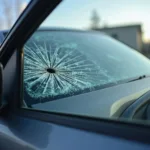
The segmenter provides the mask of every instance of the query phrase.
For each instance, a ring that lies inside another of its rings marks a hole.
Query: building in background
[[[140,52],[142,52],[143,46],[142,36],[142,32],[141,25],[137,24],[139,25],[129,25],[125,26],[111,27],[107,27],[98,29],[94,29],[100,31],[101,31],[107,34],[120,41],[137,50]]]
[[[150,58],[150,42],[147,42],[143,43],[143,54],[149,58]]]

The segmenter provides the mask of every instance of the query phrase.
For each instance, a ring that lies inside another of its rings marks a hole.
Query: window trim
[[[122,119],[123,120],[117,120],[101,118],[95,118],[84,116],[80,116],[68,114],[54,113],[50,112],[46,112],[38,110],[34,110],[21,108],[19,109],[15,109],[14,111],[10,112],[10,115],[15,116],[13,117],[18,116],[23,117],[35,120],[39,120],[42,121],[56,124],[68,127],[82,130],[99,134],[104,134],[102,135],[110,136],[127,140],[131,140],[137,142],[143,143],[146,144],[150,144],[150,129],[149,125],[145,124],[136,124],[135,122],[131,122],[129,123],[126,121]]]

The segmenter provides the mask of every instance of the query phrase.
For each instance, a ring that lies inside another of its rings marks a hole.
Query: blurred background
[[[10,29],[17,19],[22,12],[26,7],[29,2],[29,0],[0,0],[0,30],[6,30]]]
[[[150,22],[149,18],[150,10],[150,0],[81,0],[64,0],[52,13],[42,24],[40,27],[51,27],[68,28],[88,30],[94,30],[105,33],[114,38],[122,42],[135,49],[149,58],[150,58]],[[0,0],[0,30],[10,30],[13,25],[19,16],[29,3],[29,0]]]

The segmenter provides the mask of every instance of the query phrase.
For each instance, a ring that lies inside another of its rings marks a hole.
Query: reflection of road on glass
[[[28,46],[28,42],[25,47],[24,65],[24,83],[28,94],[32,97],[39,98],[43,98],[51,96],[55,96],[63,94],[68,94],[69,92],[71,96],[76,91],[82,90],[86,88],[91,88],[97,85],[104,84],[106,81],[100,79],[101,76],[105,76],[107,78],[106,72],[98,66],[85,55],[78,51],[78,45],[74,43],[60,43],[55,41],[43,42],[39,42],[32,40]]]

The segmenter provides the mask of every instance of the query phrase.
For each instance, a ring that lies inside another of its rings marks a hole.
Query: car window
[[[150,75],[150,61],[139,54],[134,50],[116,41],[105,35],[100,33],[96,33],[80,32],[59,31],[47,30],[45,31],[41,29],[41,31],[37,31],[29,40],[24,47],[24,81],[25,91],[30,98],[26,98],[29,102],[33,101],[36,103],[41,100],[48,101],[54,99],[57,97],[61,98],[65,96],[71,96],[75,95],[79,93],[83,93],[93,91],[97,89],[102,86],[107,85],[109,88],[109,84],[117,84],[121,81],[126,81],[144,74]],[[36,100],[32,100],[33,97]],[[125,59],[128,58],[128,61]]]
[[[119,119],[126,110],[131,105],[150,90],[150,65],[148,48],[144,47],[145,38],[142,34],[142,24],[132,24],[135,22],[131,19],[129,23],[125,15],[121,14],[119,16],[119,21],[124,25],[114,24],[112,19],[109,18],[109,11],[113,11],[112,12],[113,16],[118,15],[117,9],[114,13],[115,8],[124,7],[128,6],[125,0],[124,5],[116,0],[114,5],[111,6],[109,10],[99,10],[97,6],[105,6],[114,2],[107,1],[105,2],[101,1],[94,2],[89,0],[75,3],[71,0],[67,0],[62,2],[40,26],[25,44],[23,49],[24,57],[22,74],[23,72],[23,92],[22,99],[27,106],[25,108],[45,111],[93,117],[99,117],[115,119]],[[135,12],[139,13],[141,11],[146,14],[147,11],[146,2],[143,5],[142,1],[136,2],[134,0],[129,9],[130,13],[135,7]],[[104,18],[110,20],[110,26],[100,22],[100,11]],[[146,7],[145,9],[139,9],[140,3],[142,3],[142,7]],[[143,115],[140,114],[141,120]],[[123,9],[121,13],[125,13]],[[124,22],[122,21],[122,17],[124,18]],[[147,24],[143,20],[143,24]],[[145,35],[149,31],[145,31]],[[141,107],[146,109],[148,107]]]

